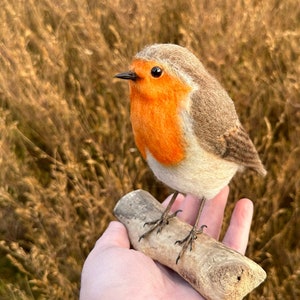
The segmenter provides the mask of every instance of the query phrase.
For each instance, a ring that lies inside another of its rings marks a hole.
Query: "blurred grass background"
[[[170,190],[156,181],[137,151],[134,144],[129,121],[128,89],[126,83],[112,79],[115,73],[127,70],[132,56],[144,46],[156,42],[170,42],[186,46],[198,56],[211,73],[215,75],[233,98],[241,120],[257,147],[269,174],[263,179],[250,172],[237,175],[232,182],[230,200],[226,211],[227,221],[235,201],[245,195],[255,202],[255,212],[247,255],[261,265],[269,274],[266,281],[246,299],[300,299],[300,218],[299,214],[300,194],[300,104],[299,89],[300,67],[300,6],[298,1],[203,0],[175,1],[101,0],[2,0],[0,13],[0,206],[0,299],[76,299],[78,295],[82,264],[97,239],[113,217],[112,210],[116,202],[123,194],[138,188],[146,189],[161,201]]]

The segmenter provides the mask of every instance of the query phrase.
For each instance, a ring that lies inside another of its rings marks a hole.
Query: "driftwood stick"
[[[175,245],[175,241],[184,238],[192,227],[176,218],[171,219],[168,225],[158,234],[154,231],[144,238],[139,242],[139,238],[148,228],[143,224],[148,221],[152,221],[160,217],[164,209],[160,203],[147,192],[142,190],[138,190],[130,193],[121,198],[114,209],[115,216],[126,226],[133,247],[175,271],[195,288],[201,295],[207,299],[241,299],[245,296],[266,279],[266,274],[264,270],[254,262],[241,254],[227,247],[205,234],[200,234],[194,243],[192,251],[187,250],[176,265],[176,258],[181,249],[180,245]]]

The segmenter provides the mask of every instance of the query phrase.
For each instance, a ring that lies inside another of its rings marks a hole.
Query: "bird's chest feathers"
[[[131,96],[131,120],[136,144],[144,158],[147,159],[147,151],[149,151],[156,160],[161,163],[167,165],[171,165],[179,163],[185,157],[185,145],[184,134],[182,130],[180,115],[180,110],[184,107],[190,88],[184,85],[181,81],[168,78],[165,78],[163,83],[162,80],[159,85],[154,84],[150,85],[145,82],[145,86],[141,85],[137,86],[133,83],[130,90]]]

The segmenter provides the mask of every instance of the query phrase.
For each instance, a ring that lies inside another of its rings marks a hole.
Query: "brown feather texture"
[[[267,172],[262,164],[254,145],[253,144],[247,133],[242,126],[237,126],[225,133],[223,137],[226,143],[226,149],[222,156],[223,158],[237,163],[255,170],[261,175],[265,176]]]

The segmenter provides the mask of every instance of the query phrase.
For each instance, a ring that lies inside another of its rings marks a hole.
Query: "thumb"
[[[129,248],[130,244],[128,234],[125,226],[121,223],[117,221],[112,221],[99,239],[96,243],[95,248],[107,248],[114,247]]]

